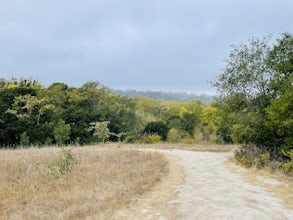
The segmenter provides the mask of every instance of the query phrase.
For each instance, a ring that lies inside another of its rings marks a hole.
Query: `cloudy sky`
[[[278,37],[281,32],[293,32],[293,0],[287,0],[143,0],[52,0],[48,1],[38,0],[0,0],[0,78],[23,77],[33,77],[46,86],[54,82],[64,82],[71,86],[79,86],[88,81],[96,81],[115,89],[129,89],[178,91],[207,92],[212,93],[214,90],[207,81],[213,80],[225,66],[224,59],[228,56],[231,44],[236,44],[247,41],[251,36],[262,37],[270,33]]]

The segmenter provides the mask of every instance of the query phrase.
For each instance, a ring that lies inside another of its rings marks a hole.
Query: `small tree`
[[[95,122],[91,124],[93,126],[94,130],[94,135],[95,135],[101,138],[104,145],[106,139],[111,135],[111,133],[108,127],[109,121],[105,121],[103,122]]]
[[[56,127],[54,129],[54,136],[56,141],[59,146],[62,146],[65,142],[66,141],[70,139],[71,128],[69,124],[65,124],[65,121],[61,120],[59,120]]]
[[[29,137],[26,132],[23,132],[20,136],[20,146],[22,147],[30,145],[29,144]]]
[[[62,155],[51,163],[49,166],[49,168],[53,175],[54,175],[57,177],[59,177],[61,175],[65,175],[71,172],[75,165],[77,164],[77,160],[75,156],[72,152],[71,149],[65,149],[64,147],[60,147],[62,148]]]

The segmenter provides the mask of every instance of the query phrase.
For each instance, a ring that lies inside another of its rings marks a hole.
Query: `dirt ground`
[[[281,199],[274,197],[272,193],[268,190],[259,186],[250,184],[243,179],[243,173],[239,172],[233,172],[226,160],[233,154],[231,153],[197,152],[170,149],[172,150],[159,150],[168,157],[170,162],[169,175],[151,192],[138,199],[137,204],[115,214],[117,219],[141,219],[152,220],[180,219],[189,220],[199,219],[203,220],[224,219],[246,220],[254,219],[279,220],[293,219],[293,210],[286,208]],[[270,180],[271,184],[278,184],[278,181]]]

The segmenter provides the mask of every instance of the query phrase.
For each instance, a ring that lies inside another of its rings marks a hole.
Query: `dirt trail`
[[[293,219],[293,211],[285,208],[279,199],[275,198],[263,188],[251,185],[243,181],[240,174],[232,173],[224,163],[231,154],[227,153],[193,152],[175,150],[170,153],[180,159],[180,164],[184,167],[185,177],[185,183],[178,187],[178,197],[172,201],[179,219],[231,219],[255,219],[278,220]]]
[[[272,220],[279,220],[293,219],[293,210],[285,208],[280,199],[273,197],[273,195],[265,189],[258,186],[251,185],[243,180],[240,173],[231,172],[231,169],[224,163],[232,153],[195,152],[179,150],[171,150],[167,151],[159,151],[165,154],[172,157],[173,164],[170,169],[170,176],[165,179],[160,186],[140,200],[138,206],[122,212],[126,219],[158,219],[163,220],[168,219],[172,219],[195,220],[193,219],[208,220],[219,219],[224,220],[228,219],[243,220],[261,219]],[[176,166],[176,162],[182,166],[183,172]]]

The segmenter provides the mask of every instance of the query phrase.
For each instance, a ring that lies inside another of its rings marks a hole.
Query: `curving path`
[[[246,220],[289,220],[293,219],[293,210],[287,209],[282,203],[280,199],[276,198],[269,192],[265,189],[258,186],[251,185],[243,180],[240,173],[232,172],[226,162],[231,153],[198,152],[179,150],[157,150],[166,155],[170,159],[169,175],[151,192],[139,198],[137,204],[119,212],[114,219],[161,220]]]
[[[177,198],[170,202],[174,209],[179,219],[188,219],[192,220],[197,219],[205,220],[220,219],[250,220],[254,219],[279,220],[293,219],[293,210],[288,209],[283,206],[280,200],[274,197],[263,188],[251,185],[243,181],[240,174],[231,172],[224,163],[231,154],[227,153],[195,152],[175,150],[168,153],[179,159],[179,163],[183,166],[185,175],[185,181],[183,185],[177,187]]]

